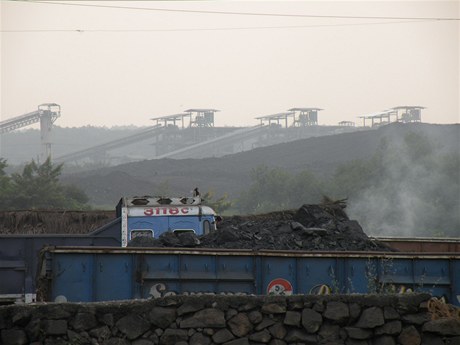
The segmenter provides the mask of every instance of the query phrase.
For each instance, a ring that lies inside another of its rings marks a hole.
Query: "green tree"
[[[309,204],[318,203],[322,199],[324,194],[327,194],[326,188],[324,183],[316,178],[314,174],[308,171],[303,171],[291,178],[290,183],[288,187],[288,201],[287,203],[289,208],[297,208],[304,204]]]
[[[269,169],[266,165],[262,165],[255,168],[251,172],[251,179],[253,183],[249,188],[240,195],[237,206],[241,213],[262,213],[277,210],[286,209],[288,204],[288,187],[290,183],[291,177],[288,173],[279,168]]]
[[[325,188],[322,182],[315,177],[310,171],[304,171],[294,176],[280,168],[275,168],[271,169],[266,166],[260,166],[252,170],[251,174],[252,184],[248,189],[240,195],[237,206],[240,211],[247,213],[261,213],[287,209],[297,208],[306,203],[316,203],[320,201],[324,193]]]
[[[214,210],[217,214],[222,215],[224,212],[232,207],[232,203],[229,199],[227,194],[225,194],[221,197],[216,199],[215,192],[213,191],[207,191],[202,197],[203,202]]]
[[[64,195],[66,200],[68,204],[68,208],[73,209],[75,209],[88,208],[83,206],[89,202],[89,197],[80,189],[77,187],[73,185],[64,185],[66,186],[62,186]]]
[[[388,158],[388,143],[386,139],[383,139],[375,154],[370,159],[360,159],[354,160],[344,163],[337,167],[329,184],[328,194],[329,193],[339,199],[346,198],[352,198],[357,195],[362,191],[371,188],[380,179],[384,176],[385,165],[384,161],[386,156]]]
[[[34,209],[65,208],[78,209],[87,208],[86,202],[89,200],[83,192],[72,186],[62,186],[59,180],[63,165],[54,166],[49,158],[44,163],[40,165],[33,161],[25,165],[21,173],[13,173],[10,178],[10,184],[9,189],[5,194],[8,199],[7,205],[1,205],[6,209]]]
[[[52,166],[50,159],[47,159],[42,165],[38,165],[34,160],[24,166],[22,173],[14,173],[11,177],[15,194],[11,199],[11,203],[12,207],[17,208],[31,209],[38,208],[55,208],[64,204],[64,197],[59,182],[59,176],[62,168],[62,164],[56,167]]]
[[[10,197],[11,197],[12,193],[12,186],[10,177],[6,174],[5,169],[7,166],[7,162],[4,158],[0,158],[0,209],[4,209],[8,205]]]

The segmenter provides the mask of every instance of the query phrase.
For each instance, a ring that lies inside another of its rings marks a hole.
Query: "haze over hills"
[[[57,126],[53,126],[52,133],[52,157],[58,157],[73,152],[114,140],[142,131],[145,127],[136,127],[132,126],[126,127],[95,127],[91,126],[67,128]],[[0,135],[0,157],[6,158],[10,165],[22,164],[40,156],[41,149],[40,144],[40,130],[36,129],[24,129]],[[118,156],[122,160],[129,155],[133,155],[134,148],[135,150],[134,154],[143,157],[150,157],[148,152],[152,150],[151,142],[145,141],[137,144],[135,148],[131,146],[127,147],[121,147],[114,151],[114,156]]]
[[[188,195],[194,187],[198,186],[202,192],[213,191],[219,196],[227,193],[231,199],[236,197],[251,184],[250,174],[251,170],[262,165],[272,168],[279,167],[291,173],[296,173],[306,170],[313,172],[316,176],[327,177],[332,176],[339,165],[357,159],[365,159],[371,157],[384,140],[396,144],[409,132],[422,133],[442,151],[457,151],[460,147],[460,124],[442,125],[415,123],[395,123],[375,129],[298,140],[286,143],[259,148],[218,158],[190,159],[165,159],[147,160],[73,174],[63,174],[62,182],[74,184],[84,190],[90,198],[90,203],[95,206],[114,207],[121,196],[144,195]]]

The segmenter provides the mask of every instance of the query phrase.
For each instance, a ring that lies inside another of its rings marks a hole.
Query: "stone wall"
[[[102,303],[58,303],[6,306],[0,307],[1,343],[5,345],[21,344],[46,345],[62,344],[147,345],[223,344],[228,345],[261,344],[282,345],[286,344],[369,345],[422,345],[460,344],[460,320],[455,318],[444,318],[433,320],[427,309],[427,302],[431,296],[424,294],[409,294],[405,295],[342,295],[320,296],[305,295],[287,296],[224,296],[212,295],[190,296],[172,296],[159,299]]]

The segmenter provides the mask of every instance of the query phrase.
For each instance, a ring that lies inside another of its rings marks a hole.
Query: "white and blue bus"
[[[117,216],[121,218],[121,239],[122,247],[126,247],[130,241],[139,236],[157,238],[166,231],[179,232],[193,232],[197,235],[204,235],[216,229],[216,215],[214,211],[211,207],[202,205],[202,201],[200,196],[188,197],[165,197],[143,196],[141,197],[125,197],[120,200],[116,208]]]

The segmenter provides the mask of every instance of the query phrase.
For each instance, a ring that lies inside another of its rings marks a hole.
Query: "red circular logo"
[[[291,295],[293,294],[293,290],[292,286],[290,282],[286,280],[281,278],[279,278],[272,280],[268,285],[267,290],[267,294],[270,295]]]

